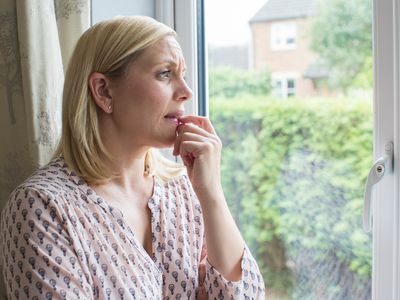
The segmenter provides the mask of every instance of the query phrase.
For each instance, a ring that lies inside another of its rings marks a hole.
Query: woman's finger
[[[177,129],[177,133],[176,133],[177,135],[175,139],[173,153],[174,156],[177,156],[179,153],[179,148],[182,138],[182,134],[179,134],[178,131],[178,127]]]
[[[184,123],[188,123],[190,122],[202,128],[208,132],[212,134],[216,134],[216,132],[209,119],[205,117],[190,115],[186,116],[184,116],[179,119],[180,122]]]
[[[179,151],[180,144],[184,138],[183,138],[185,134],[190,133],[201,136],[205,138],[213,139],[214,140],[218,140],[217,136],[212,134],[197,126],[192,124],[182,124],[177,127],[177,136],[175,140],[174,145],[173,155],[178,155]],[[204,138],[203,141],[205,141]],[[198,139],[193,139],[196,140]]]
[[[180,144],[182,140],[183,136],[183,132],[189,130],[189,124],[184,125],[186,124],[181,123],[181,124],[177,126],[176,132],[177,136],[175,140],[174,145],[173,155],[175,156],[179,154],[179,150]],[[195,128],[195,125],[192,126],[192,130],[193,131],[195,131],[195,129],[193,129],[194,126]],[[205,132],[204,129],[203,131]]]
[[[183,133],[178,135],[175,141],[174,146],[173,155],[178,155],[181,142],[184,141],[192,141],[207,142],[207,138],[201,135],[189,132],[185,132]]]
[[[201,152],[205,150],[206,148],[210,147],[210,144],[208,143],[193,141],[182,141],[180,146],[179,153],[181,155],[182,159],[186,159],[190,157],[190,155],[194,158],[192,159],[198,158]]]
[[[197,125],[193,123],[183,123],[179,125],[178,126],[176,130],[178,134],[188,131],[199,134],[206,137],[211,137],[216,135],[209,132]]]

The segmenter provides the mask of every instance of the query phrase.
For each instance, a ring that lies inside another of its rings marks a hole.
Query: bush
[[[223,143],[222,168],[223,186],[233,214],[262,270],[267,287],[275,291],[285,291],[293,299],[349,299],[369,299],[371,291],[371,237],[362,231],[362,210],[364,182],[372,161],[372,120],[371,103],[363,100],[341,99],[330,100],[324,99],[279,101],[249,97],[239,100],[210,100],[211,119]]]

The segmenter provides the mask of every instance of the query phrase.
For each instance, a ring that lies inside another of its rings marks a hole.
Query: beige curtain
[[[0,210],[4,206],[10,192],[39,166],[43,165],[49,161],[55,148],[61,128],[61,102],[64,73],[67,63],[77,39],[90,24],[90,0],[0,0],[0,101],[1,105],[0,118]],[[0,299],[6,299],[3,287],[0,283]]]

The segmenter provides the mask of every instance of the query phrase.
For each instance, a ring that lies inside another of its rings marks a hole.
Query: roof
[[[268,0],[260,9],[249,21],[250,23],[259,22],[265,22],[277,20],[290,19],[306,17],[313,15],[314,11],[314,0]]]
[[[247,46],[227,46],[223,47],[208,47],[208,60],[209,66],[214,67],[225,66],[229,66],[240,69],[248,69],[249,65],[248,57],[249,55],[249,50]]]
[[[303,76],[305,78],[314,80],[316,79],[320,79],[329,77],[329,71],[326,65],[326,64],[321,61],[319,61],[309,65]]]

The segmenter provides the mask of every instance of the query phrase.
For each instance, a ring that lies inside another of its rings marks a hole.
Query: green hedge
[[[349,99],[277,100],[262,98],[245,97],[234,100],[210,98],[210,117],[223,143],[222,168],[223,187],[232,212],[263,272],[268,290],[285,294],[291,299],[347,299],[350,294],[352,299],[369,299],[371,290],[371,237],[362,231],[362,211],[364,182],[372,161],[372,114],[370,101]]]

